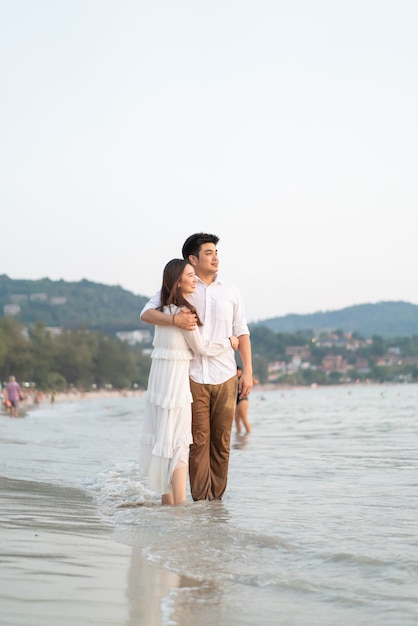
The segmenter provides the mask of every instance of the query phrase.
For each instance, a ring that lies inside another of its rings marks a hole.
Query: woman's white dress
[[[156,326],[153,343],[152,360],[147,389],[143,430],[139,440],[140,450],[139,475],[148,477],[148,488],[160,494],[170,493],[173,470],[177,467],[188,464],[189,446],[193,442],[191,427],[191,407],[192,399],[189,380],[189,363],[194,353],[215,356],[232,349],[229,338],[216,341],[203,341],[198,327],[193,331],[185,331],[173,325],[168,326]],[[178,307],[165,307],[164,312],[173,314],[179,311]]]

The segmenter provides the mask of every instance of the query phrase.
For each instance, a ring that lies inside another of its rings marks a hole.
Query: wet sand
[[[99,518],[93,501],[88,495],[77,489],[0,477],[0,493],[2,505],[0,513],[0,626],[91,626],[156,626],[167,622],[163,621],[164,607],[169,605],[170,593],[183,586],[189,586],[190,582],[147,561],[138,549],[115,541],[112,529]]]

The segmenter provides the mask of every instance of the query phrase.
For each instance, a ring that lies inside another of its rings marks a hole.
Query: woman
[[[237,434],[241,434],[242,430],[242,425],[244,426],[247,436],[251,431],[251,426],[248,418],[249,402],[249,397],[247,396],[241,398],[238,391],[237,397],[235,413],[235,418],[236,430]],[[241,366],[237,364],[237,372],[238,382],[243,373],[243,370]],[[258,384],[259,381],[253,377],[253,385]]]
[[[161,303],[159,310],[172,315],[172,325],[166,326],[156,325],[153,344],[152,361],[148,383],[143,431],[140,440],[140,474],[148,477],[148,488],[162,494],[162,504],[180,504],[186,502],[186,486],[190,445],[193,441],[191,431],[191,407],[192,399],[189,380],[189,363],[194,353],[211,356],[215,356],[229,350],[238,348],[239,340],[234,336],[217,341],[203,341],[199,329],[187,331],[179,328],[175,325],[175,315],[184,309],[188,309],[196,315],[197,326],[203,326],[194,308],[187,300],[187,296],[196,290],[196,276],[192,265],[185,259],[172,259],[164,268],[162,285],[160,293]]]

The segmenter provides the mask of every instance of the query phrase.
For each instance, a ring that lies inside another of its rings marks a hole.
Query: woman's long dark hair
[[[164,306],[174,305],[180,307],[186,307],[197,316],[197,325],[202,327],[202,323],[198,316],[195,308],[183,295],[179,287],[179,282],[186,266],[191,265],[189,261],[184,259],[171,259],[166,265],[163,272],[162,286],[160,292],[160,301],[161,303],[157,310],[162,310]]]

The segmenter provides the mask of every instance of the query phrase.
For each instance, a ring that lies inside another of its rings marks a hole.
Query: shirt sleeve
[[[142,316],[144,312],[151,309],[155,309],[160,306],[160,291],[159,291],[155,294],[149,299],[140,313],[140,317]]]
[[[238,337],[242,335],[251,335],[247,324],[246,319],[243,301],[242,297],[238,289],[236,289],[236,298],[234,314],[233,325],[233,335]]]
[[[232,348],[229,338],[213,341],[203,340],[201,336],[200,331],[196,328],[195,330],[191,331],[182,330],[183,335],[188,345],[193,352],[193,353],[206,356],[217,356],[226,352],[227,350]]]

